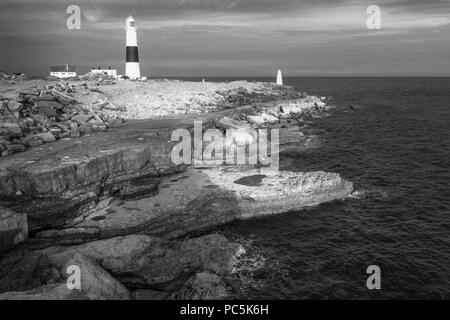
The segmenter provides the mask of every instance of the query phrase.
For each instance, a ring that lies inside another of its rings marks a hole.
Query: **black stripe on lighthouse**
[[[139,62],[138,49],[138,47],[136,46],[127,46],[126,49],[126,62]]]

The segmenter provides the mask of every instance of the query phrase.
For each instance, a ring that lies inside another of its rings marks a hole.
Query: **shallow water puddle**
[[[261,186],[262,180],[262,179],[266,177],[266,175],[250,175],[252,176],[247,176],[234,181],[234,183],[243,185],[248,186]]]

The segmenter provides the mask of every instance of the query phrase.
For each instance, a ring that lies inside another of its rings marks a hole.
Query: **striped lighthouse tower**
[[[137,42],[137,35],[135,22],[134,18],[130,15],[126,20],[126,62],[125,75],[132,79],[140,79],[140,71],[138,51]]]

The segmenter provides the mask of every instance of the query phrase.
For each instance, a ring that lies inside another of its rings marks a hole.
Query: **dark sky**
[[[138,37],[142,74],[154,76],[237,76],[241,77],[262,76],[273,76],[280,67],[289,76],[450,76],[450,0],[334,0],[119,0],[78,1],[52,0],[0,0],[0,70],[38,74],[47,74],[50,65],[70,63],[77,66],[80,74],[95,66],[111,66],[124,73],[125,37],[124,20],[130,13],[135,17],[138,29]],[[82,18],[80,31],[66,29],[67,7],[74,4],[81,8]],[[381,30],[369,30],[366,26],[367,15],[366,10],[369,5],[378,5],[381,9]]]

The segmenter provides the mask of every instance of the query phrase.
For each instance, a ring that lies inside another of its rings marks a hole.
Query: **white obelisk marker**
[[[138,51],[137,42],[137,35],[135,22],[134,18],[130,15],[126,20],[126,60],[125,75],[132,79],[137,79],[141,78],[140,71]]]
[[[281,86],[283,85],[283,81],[282,74],[281,70],[278,70],[276,84]]]

